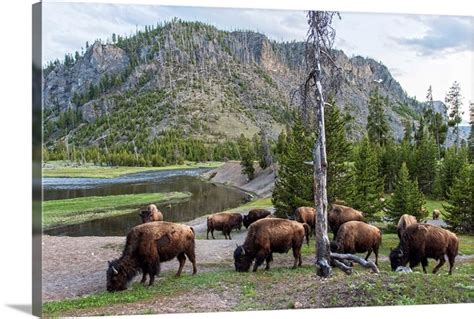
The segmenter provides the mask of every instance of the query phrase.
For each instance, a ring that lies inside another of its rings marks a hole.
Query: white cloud
[[[473,30],[474,18],[389,14],[343,13],[342,20],[335,20],[334,25],[337,31],[336,48],[342,49],[349,55],[359,55],[372,58],[385,64],[409,95],[423,99],[429,84],[433,86],[434,99],[442,100],[452,83],[456,80],[461,84],[466,112],[465,118],[467,122],[467,108],[469,101],[474,101],[473,61],[474,57]],[[225,30],[254,30],[265,34],[270,38],[278,41],[305,40],[307,29],[305,11],[241,9],[158,6],[148,5],[57,3],[43,3],[43,53],[44,61],[63,58],[65,53],[72,53],[99,38],[106,40],[113,33],[124,35],[133,34],[137,28],[142,30],[145,25],[154,25],[158,22],[176,17],[186,20],[199,20]]]

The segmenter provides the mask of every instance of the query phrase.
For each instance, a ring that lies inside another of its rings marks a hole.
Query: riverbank
[[[260,198],[271,197],[275,182],[276,174],[275,166],[271,166],[265,169],[261,169],[257,164],[254,165],[255,169],[254,179],[248,181],[248,177],[242,173],[242,168],[239,161],[227,161],[222,165],[211,170],[201,175],[205,179],[211,182],[232,186],[253,194]]]
[[[43,228],[48,229],[58,226],[71,225],[93,220],[122,215],[130,213],[142,206],[152,203],[157,204],[162,204],[168,202],[178,202],[183,201],[191,197],[191,193],[177,192],[171,192],[167,193],[146,193],[121,195],[99,196],[82,197],[70,199],[43,201]]]
[[[174,165],[159,167],[127,167],[119,166],[115,167],[109,166],[99,166],[88,163],[79,166],[79,165],[62,161],[52,161],[43,164],[43,177],[59,177],[82,178],[112,178],[124,175],[145,172],[154,171],[171,170],[188,169],[207,168],[211,169],[221,167],[224,163],[222,162],[202,162],[204,163],[186,162],[181,165]]]

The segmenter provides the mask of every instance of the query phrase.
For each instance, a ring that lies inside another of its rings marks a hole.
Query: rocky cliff
[[[302,83],[306,74],[304,56],[305,44],[300,42],[281,43],[269,40],[265,35],[250,31],[228,32],[201,23],[176,21],[141,31],[129,38],[119,38],[113,43],[104,44],[97,41],[82,54],[67,63],[50,64],[44,71],[43,94],[45,113],[45,141],[48,146],[65,137],[78,145],[92,145],[105,137],[112,143],[126,142],[140,137],[146,141],[154,138],[166,129],[180,128],[188,135],[209,141],[236,137],[243,133],[248,136],[255,134],[263,123],[269,124],[273,138],[291,121],[292,101],[289,94]],[[383,64],[372,59],[358,56],[350,58],[341,51],[335,51],[336,63],[342,70],[343,79],[337,92],[336,99],[338,106],[353,116],[353,139],[360,138],[364,133],[368,115],[367,100],[372,91],[377,88],[381,95],[387,98],[386,113],[395,138],[401,139],[403,135],[403,119],[415,120],[424,105],[409,97]],[[444,108],[437,103],[436,110]],[[60,114],[71,114],[66,118]]]

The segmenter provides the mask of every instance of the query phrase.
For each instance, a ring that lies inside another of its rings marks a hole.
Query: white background
[[[1,224],[0,259],[0,318],[21,318],[30,316],[31,294],[31,64],[31,5],[36,1],[26,0],[5,0],[0,2],[0,30],[1,34],[0,43],[0,131],[1,140],[0,149]],[[182,4],[201,5],[227,6],[299,9],[320,9],[346,11],[413,13],[430,13],[460,15],[474,15],[473,0],[451,0],[436,4],[432,1],[418,0],[399,0],[385,1],[363,0],[315,0],[311,1],[295,0],[276,1],[266,0],[232,0],[222,1],[212,0],[137,1],[104,1],[102,2]],[[356,308],[246,313],[223,313],[188,315],[170,315],[165,317],[178,318],[240,318],[244,316],[259,318],[283,318],[291,316],[321,318],[333,317],[368,318],[372,317],[395,318],[464,318],[471,317],[474,310],[473,304],[458,305]]]

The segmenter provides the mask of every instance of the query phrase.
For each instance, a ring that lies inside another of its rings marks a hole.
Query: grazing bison
[[[305,223],[308,224],[311,230],[311,234],[314,234],[315,228],[315,221],[316,211],[314,208],[310,207],[300,207],[295,210],[295,220],[301,223]]]
[[[403,234],[403,233],[407,227],[408,226],[412,224],[416,224],[418,222],[417,221],[416,217],[407,214],[403,214],[400,218],[398,223],[397,226],[397,231],[399,239],[401,239]]]
[[[432,213],[432,216],[433,220],[438,220],[440,216],[440,210],[436,209],[434,209]]]
[[[432,270],[435,274],[445,262],[445,256],[447,254],[450,266],[448,274],[452,274],[455,258],[458,252],[459,240],[455,234],[438,226],[417,223],[408,226],[405,230],[398,246],[394,249],[392,249],[389,256],[393,272],[400,266],[405,266],[409,262],[411,268],[415,267],[421,262],[425,274],[426,272],[426,267],[428,264],[428,258],[439,260],[439,264]]]
[[[146,211],[141,211],[140,216],[142,219],[142,223],[144,223],[156,221],[163,221],[163,215],[161,211],[153,204],[149,204]]]
[[[285,219],[273,218],[264,218],[253,223],[249,228],[248,233],[243,245],[237,247],[234,252],[234,262],[236,271],[243,272],[248,271],[254,259],[255,259],[253,270],[255,272],[262,263],[266,260],[266,270],[270,269],[269,265],[273,258],[273,252],[280,253],[286,253],[291,249],[293,250],[294,262],[293,268],[302,264],[301,253],[301,248],[305,236],[307,244],[309,244],[309,225]]]
[[[125,290],[128,284],[138,273],[142,272],[143,276],[141,282],[145,283],[147,273],[150,276],[149,285],[153,284],[155,276],[160,274],[160,262],[165,262],[177,257],[179,264],[179,269],[175,276],[180,276],[182,270],[187,256],[193,264],[193,274],[197,272],[195,257],[195,236],[192,227],[169,222],[151,222],[139,225],[131,229],[127,236],[124,250],[121,257],[110,262],[107,271],[107,284],[106,286],[108,291],[116,291]]]
[[[251,209],[248,214],[243,217],[243,225],[247,228],[254,222],[258,220],[266,217],[272,214],[271,213],[271,212],[265,209]]]
[[[207,219],[207,231],[206,238],[208,239],[209,232],[211,232],[212,238],[215,239],[213,234],[214,230],[221,230],[227,240],[227,236],[231,239],[230,232],[234,229],[241,229],[242,225],[242,221],[243,219],[241,214],[237,213],[217,213],[210,215]]]
[[[381,232],[377,227],[358,221],[348,221],[340,226],[335,240],[331,242],[331,251],[339,253],[347,253],[351,254],[367,252],[365,260],[368,260],[368,258],[373,251],[375,255],[375,264],[378,265],[378,251],[382,240]]]
[[[328,214],[328,222],[331,229],[333,233],[333,239],[335,239],[340,226],[346,222],[351,221],[363,221],[363,216],[362,212],[354,209],[350,207],[342,205],[333,204]]]

